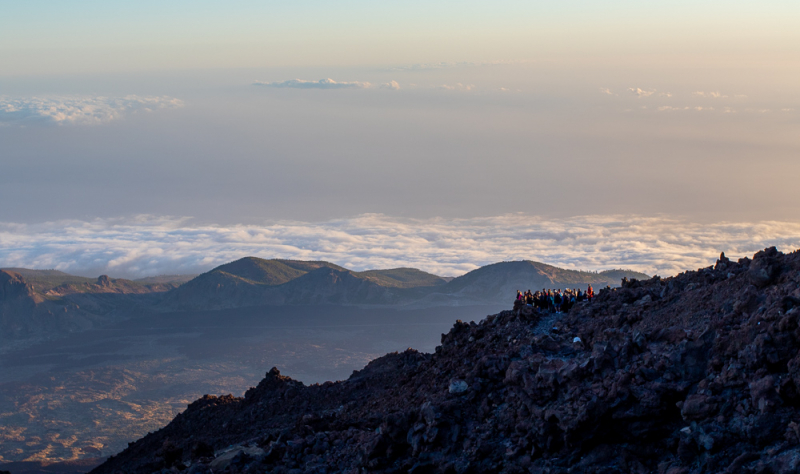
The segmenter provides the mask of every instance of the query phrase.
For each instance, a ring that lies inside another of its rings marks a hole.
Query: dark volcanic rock
[[[142,439],[96,469],[95,473],[146,473],[185,470],[190,473],[224,472],[325,473],[343,472],[420,473],[568,473],[787,473],[800,471],[800,252],[784,255],[771,248],[735,263],[722,256],[715,266],[665,279],[628,280],[619,289],[602,291],[592,304],[582,303],[561,318],[518,315],[509,310],[476,323],[457,322],[433,355],[409,351],[385,355],[342,382],[305,386],[273,370],[242,398],[207,396],[195,402],[165,428]]]

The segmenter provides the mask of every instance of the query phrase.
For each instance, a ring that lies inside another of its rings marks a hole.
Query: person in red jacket
[[[594,292],[592,286],[588,284],[588,288],[586,292],[586,296],[589,302],[591,302],[594,296]]]

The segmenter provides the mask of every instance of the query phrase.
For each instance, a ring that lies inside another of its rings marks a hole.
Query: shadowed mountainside
[[[161,295],[178,286],[173,282],[144,284],[122,279],[112,279],[104,275],[94,279],[79,277],[52,270],[0,269],[0,341],[6,342],[55,337],[87,329],[149,310],[161,299]]]
[[[355,272],[331,263],[322,261],[312,262],[285,260],[268,260],[252,257],[247,257],[221,266],[201,275],[167,295],[161,307],[180,310],[199,309],[217,309],[249,306],[295,304],[392,304],[408,302],[419,296],[419,289],[445,284],[445,279],[416,269],[404,268]]]
[[[361,472],[390,473],[510,473],[533,472],[638,473],[741,472],[786,474],[800,470],[800,428],[797,423],[800,387],[800,251],[785,255],[772,248],[733,263],[722,255],[715,265],[671,278],[627,281],[620,289],[602,290],[593,303],[581,303],[564,316],[505,311],[477,323],[457,322],[432,355],[408,350],[376,359],[345,381],[306,386],[273,369],[241,398],[206,396],[194,402],[166,427],[139,440],[91,472],[96,473],[150,473],[165,469],[186,469],[192,474],[270,472],[274,473]]]
[[[217,309],[249,306],[295,304],[409,305],[419,306],[488,304],[507,301],[519,289],[562,288],[591,285],[597,287],[618,286],[621,278],[649,278],[642,273],[624,270],[596,273],[562,269],[534,261],[503,262],[483,267],[451,280],[410,268],[355,272],[327,262],[302,262],[282,260],[269,260],[247,257],[211,270],[167,294],[161,307],[173,310]]]

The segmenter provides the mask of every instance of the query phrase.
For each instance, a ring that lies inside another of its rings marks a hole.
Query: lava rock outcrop
[[[193,403],[168,426],[140,440],[93,471],[98,474],[170,472],[285,473],[525,473],[784,473],[800,471],[800,251],[784,255],[773,248],[734,263],[722,255],[714,266],[664,279],[624,281],[621,288],[601,291],[593,303],[580,303],[567,315],[524,315],[509,310],[475,323],[457,322],[432,355],[409,350],[377,359],[345,381],[306,386],[271,370],[263,381],[240,398],[207,396]]]

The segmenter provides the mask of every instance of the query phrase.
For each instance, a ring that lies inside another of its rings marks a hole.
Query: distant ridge
[[[501,262],[481,267],[457,278],[445,278],[413,268],[370,270],[357,272],[327,261],[307,261],[246,257],[222,265],[195,277],[184,275],[151,277],[137,280],[117,279],[102,275],[95,279],[72,275],[56,270],[35,270],[20,268],[0,269],[0,342],[41,340],[98,327],[113,321],[151,312],[195,311],[264,306],[295,305],[396,306],[408,308],[494,304],[504,304],[514,297],[516,290],[558,288],[619,286],[622,278],[646,280],[648,275],[630,270],[609,270],[598,273],[563,269],[536,261]]]
[[[457,278],[447,279],[412,268],[402,268],[356,272],[328,262],[320,261],[267,260],[254,257],[248,257],[220,266],[205,273],[166,294],[162,308],[172,310],[195,310],[267,305],[302,304],[395,305],[421,306],[478,304],[507,302],[517,290],[551,288],[564,288],[590,285],[618,287],[622,278],[649,279],[648,275],[630,270],[613,270],[598,273],[563,269],[535,261],[502,262],[482,267]]]
[[[403,291],[446,284],[446,279],[416,269],[404,268],[355,272],[335,264],[323,261],[267,260],[254,257],[246,257],[217,267],[197,277],[166,295],[163,307],[173,309],[215,309],[248,306],[292,304],[393,304],[405,302],[408,298]]]
[[[123,293],[133,293],[165,292],[197,276],[195,275],[164,275],[132,280],[117,278],[105,278],[111,285],[101,285],[103,288],[97,288],[98,278],[92,278],[73,275],[58,270],[48,269],[38,269],[12,268],[0,268],[0,270],[15,273],[24,278],[26,282],[31,284],[38,293],[45,293],[54,289],[58,294],[69,293],[96,293],[98,289],[105,293],[111,288]]]
[[[63,336],[70,333],[82,331],[147,311],[151,311],[166,292],[176,287],[176,283],[155,283],[149,284],[122,279],[113,279],[103,275],[95,279],[71,275],[57,270],[34,270],[22,268],[0,269],[0,344],[0,350],[8,349],[10,341],[32,341]]]

